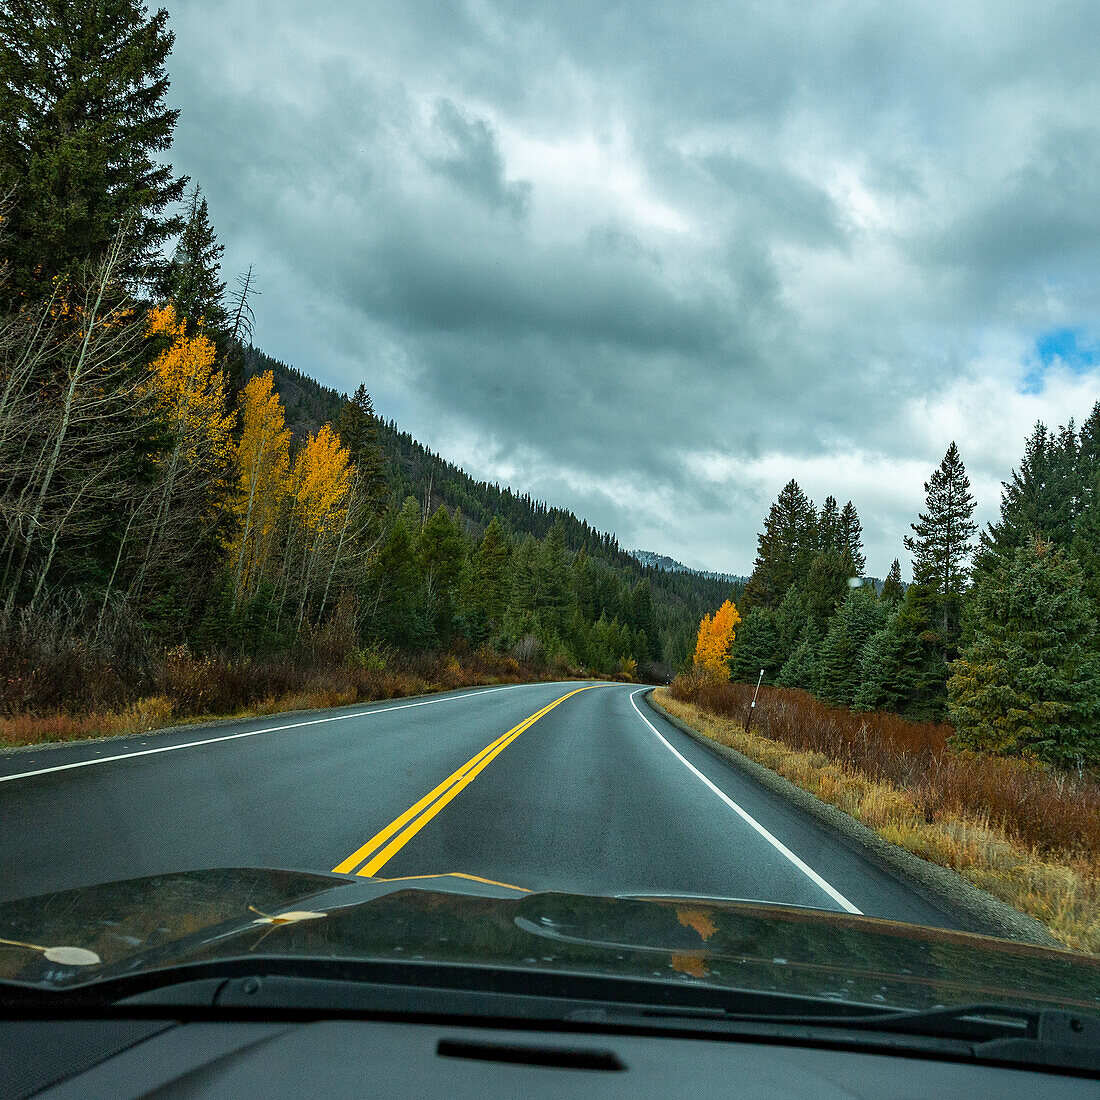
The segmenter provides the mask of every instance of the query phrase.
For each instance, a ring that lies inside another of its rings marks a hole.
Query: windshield
[[[1100,1008],[1100,315],[1097,304],[1100,50],[1088,4],[793,5],[470,3],[408,5],[54,0],[0,3],[0,981],[51,987],[240,957],[435,963],[794,994],[882,1007],[999,1003]]]

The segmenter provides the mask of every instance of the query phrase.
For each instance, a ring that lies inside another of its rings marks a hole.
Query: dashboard
[[[586,1098],[684,1096],[852,1098],[994,1096],[999,1100],[1098,1097],[1100,1088],[1096,1080],[1027,1069],[783,1043],[646,1034],[504,1028],[371,1019],[233,1020],[113,1019],[0,1020],[0,1100],[37,1096],[53,1098],[218,1097],[392,1097],[582,1096]]]

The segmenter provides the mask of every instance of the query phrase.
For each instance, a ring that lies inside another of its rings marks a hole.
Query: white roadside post
[[[748,717],[745,726],[745,733],[749,731],[756,704],[757,697],[764,673],[762,668],[759,674],[758,680],[750,706]]]

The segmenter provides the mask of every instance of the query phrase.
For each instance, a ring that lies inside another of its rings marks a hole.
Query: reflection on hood
[[[995,939],[844,914],[716,899],[618,898],[532,892],[469,877],[450,875],[391,881],[257,869],[220,869],[146,877],[0,904],[0,979],[59,989],[161,967],[258,957],[418,961],[655,979],[917,1008],[981,1001],[1100,1008],[1100,959]]]

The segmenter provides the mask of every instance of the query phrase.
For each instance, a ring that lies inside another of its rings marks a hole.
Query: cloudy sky
[[[258,346],[343,390],[365,381],[380,412],[468,470],[571,508],[621,539],[708,568],[748,573],[763,513],[791,476],[819,503],[827,493],[854,500],[864,520],[870,573],[884,574],[922,500],[922,485],[952,439],[958,440],[985,520],[995,514],[1000,490],[1034,421],[1082,420],[1100,394],[1100,47],[1094,2],[849,2],[599,3],[594,0],[370,3],[359,0],[182,0],[169,6],[178,40],[169,66],[180,116],[173,163],[205,188],[231,273],[255,262],[263,294],[256,302]]]

